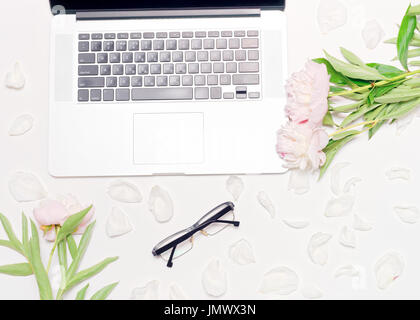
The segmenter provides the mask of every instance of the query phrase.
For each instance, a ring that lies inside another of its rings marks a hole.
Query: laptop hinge
[[[240,8],[238,9],[202,9],[194,10],[196,9],[182,10],[160,10],[118,11],[82,11],[76,12],[76,20],[91,20],[114,19],[125,19],[148,18],[185,18],[208,17],[241,17],[260,16],[260,8]]]

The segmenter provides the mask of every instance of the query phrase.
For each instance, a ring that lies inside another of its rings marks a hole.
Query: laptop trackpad
[[[204,118],[202,113],[151,113],[147,114],[134,114],[134,164],[180,164],[203,163],[204,147],[203,134]]]

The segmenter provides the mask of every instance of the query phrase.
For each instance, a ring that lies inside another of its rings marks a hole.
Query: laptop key
[[[78,75],[81,76],[91,76],[98,75],[98,65],[80,65],[78,68]]]
[[[166,32],[157,32],[156,34],[156,38],[166,38],[168,37],[168,33]]]
[[[100,63],[108,63],[108,53],[98,53],[97,56],[97,62]]]
[[[115,39],[116,37],[115,33],[105,33],[105,39]]]
[[[154,32],[144,32],[143,34],[143,38],[146,39],[150,39],[154,38],[155,35]]]
[[[255,85],[259,84],[259,75],[257,74],[234,74],[232,78],[233,81],[232,81],[234,85]]]
[[[127,49],[127,41],[117,41],[116,44],[116,50],[119,51],[126,51]]]
[[[81,102],[85,102],[89,100],[89,90],[85,89],[80,89],[82,90],[78,90],[78,101]]]
[[[141,50],[151,50],[152,48],[152,41],[150,40],[142,40],[141,43]]]
[[[133,61],[133,53],[131,52],[124,52],[122,55],[122,63],[132,63]]]
[[[237,37],[244,37],[245,35],[245,31],[239,30],[241,31],[234,31],[234,36]]]
[[[136,52],[134,56],[134,61],[138,63],[141,62],[145,62],[146,57],[145,52]]]
[[[79,40],[88,40],[90,39],[90,35],[88,34],[79,34]]]
[[[259,51],[257,50],[249,50],[248,53],[248,60],[259,60]]]
[[[135,33],[131,33],[130,36],[131,39],[141,39],[141,33],[137,32]]]
[[[104,41],[103,44],[104,51],[113,51],[114,49],[114,41]]]
[[[210,90],[210,95],[211,99],[221,99],[222,97],[222,88],[220,87],[212,87]]]
[[[259,72],[259,63],[257,62],[240,62],[239,65],[239,73],[248,73]]]
[[[119,87],[129,87],[130,85],[130,77],[126,76],[122,76],[124,77],[119,77]]]
[[[111,73],[111,66],[109,65],[101,65],[100,68],[100,74],[103,75],[110,75]]]
[[[219,31],[209,31],[208,33],[208,37],[219,37]]]
[[[155,77],[153,76],[145,76],[144,79],[144,86],[149,87],[151,87],[155,85]]]
[[[116,101],[129,101],[130,99],[130,89],[116,89]]]
[[[118,52],[113,52],[109,54],[109,59],[110,63],[120,63],[121,57],[120,53]]]
[[[142,77],[140,76],[133,76],[131,79],[131,85],[134,87],[141,87],[142,85]]]
[[[102,42],[100,41],[92,41],[91,44],[91,51],[102,51]]]
[[[116,87],[117,85],[117,81],[118,81],[117,77],[107,77],[106,80],[106,86],[109,87]]]
[[[245,39],[241,39],[241,47],[244,49],[254,49],[259,47],[259,39],[257,38],[243,38]]]
[[[193,100],[193,88],[179,88],[169,87],[167,88],[136,88],[132,89],[131,97],[133,101],[148,100]],[[200,89],[206,89],[205,87]]]
[[[88,52],[89,50],[89,42],[87,41],[80,41],[78,44],[79,53],[80,52]]]
[[[114,90],[112,89],[104,89],[103,92],[103,101],[114,101]]]
[[[205,87],[199,87],[195,88],[195,99],[209,99],[209,89]]]
[[[129,38],[129,34],[127,33],[118,33],[117,36],[118,39],[127,39]]]
[[[81,88],[87,88],[104,87],[105,83],[105,78],[101,77],[82,77],[78,79],[78,87]]]
[[[81,53],[78,55],[78,59],[79,63],[84,64],[91,63],[95,63],[95,54],[93,53]]]
[[[102,40],[103,38],[103,34],[99,33],[94,33],[91,35],[91,39],[94,40]]]
[[[90,101],[101,101],[102,95],[101,89],[92,89],[90,92]]]
[[[180,32],[170,32],[169,35],[170,38],[180,38],[180,34],[181,36]]]
[[[128,50],[131,51],[138,51],[139,49],[139,41],[137,40],[130,40],[128,43]]]

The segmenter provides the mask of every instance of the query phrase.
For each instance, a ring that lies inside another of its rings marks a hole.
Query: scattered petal
[[[316,285],[312,284],[308,284],[303,286],[302,291],[301,291],[303,296],[308,299],[320,299],[323,295],[323,293]]]
[[[155,280],[148,282],[144,287],[140,287],[133,289],[131,296],[131,300],[157,300],[158,298],[159,285],[160,285],[159,281]]]
[[[346,24],[347,20],[347,11],[345,7],[341,2],[337,0],[321,0],[318,9],[318,22],[321,33],[325,34]]]
[[[304,194],[308,192],[310,188],[310,179],[311,172],[308,170],[303,170],[295,169],[290,171],[288,190],[292,191],[296,194],[300,195]]]
[[[386,172],[386,175],[389,180],[395,180],[399,179],[406,180],[410,180],[411,172],[409,169],[404,168],[400,168],[394,167],[396,168],[392,168]]]
[[[365,44],[368,49],[373,49],[377,47],[377,46],[381,41],[385,35],[384,31],[380,25],[376,20],[372,20],[367,22],[362,31],[362,36],[364,40]]]
[[[356,184],[362,181],[362,179],[358,177],[354,177],[350,179],[345,183],[343,190],[344,193],[346,193],[350,192],[353,187],[355,187]]]
[[[290,294],[294,292],[298,289],[299,282],[299,278],[295,271],[292,270],[287,267],[279,267],[272,270],[265,274],[259,291],[263,294],[267,294],[286,295]]]
[[[310,240],[308,246],[308,253],[313,263],[323,266],[327,263],[328,257],[328,245],[327,245],[332,236],[332,235],[320,232],[313,235]]]
[[[174,283],[169,286],[169,296],[170,300],[188,300],[188,298],[181,287],[177,284]]]
[[[119,208],[113,207],[111,213],[108,217],[106,228],[107,235],[110,237],[115,237],[123,235],[130,232],[133,229],[130,221],[129,218],[125,212]]]
[[[227,179],[226,184],[227,191],[230,192],[234,200],[237,201],[242,193],[244,189],[244,185],[243,181],[240,177],[236,176],[231,176]]]
[[[340,197],[331,199],[328,203],[326,208],[325,215],[327,217],[339,217],[347,215],[350,213],[353,207],[355,200],[354,196],[349,194],[345,194],[341,196]]]
[[[173,216],[173,202],[168,192],[160,187],[158,186],[154,186],[150,193],[148,205],[150,210],[154,216],[157,221],[162,223],[170,220]]]
[[[230,246],[229,254],[230,258],[236,263],[240,265],[247,265],[256,262],[253,250],[249,242],[244,239],[242,239]]]
[[[337,196],[338,196],[341,194],[341,190],[340,181],[341,183],[340,176],[341,170],[348,166],[349,166],[350,163],[346,162],[347,163],[339,163],[335,164],[333,168],[331,170],[331,189],[333,193]]]
[[[404,267],[404,262],[402,258],[399,254],[394,252],[390,252],[378,260],[375,266],[375,272],[377,283],[378,288],[383,290],[387,288],[391,283],[400,277],[403,271]]]
[[[138,203],[142,201],[142,196],[136,185],[126,181],[122,180],[116,180],[111,182],[108,188],[108,195],[112,198],[117,201],[128,203]]]
[[[343,227],[340,233],[339,241],[343,246],[351,248],[355,248],[356,246],[356,237],[355,232],[346,226],[344,227]]]
[[[399,206],[401,207],[394,207],[395,212],[402,222],[410,224],[414,224],[418,222],[420,218],[420,211],[418,208],[414,207],[405,207]]]
[[[226,272],[222,269],[220,259],[213,259],[208,265],[204,271],[202,275],[202,284],[206,292],[210,295],[216,297],[222,296],[226,292],[227,288],[227,279]]]
[[[34,175],[30,173],[22,172],[15,172],[9,181],[9,190],[14,199],[19,202],[23,202],[34,201],[43,199],[47,196],[47,192],[38,178]]]
[[[7,73],[6,76],[5,83],[6,87],[14,89],[21,89],[24,87],[25,83],[25,77],[22,72],[20,66],[20,65],[17,61],[14,66],[14,67],[13,71]]]
[[[303,229],[309,226],[310,224],[310,222],[308,221],[297,221],[287,220],[283,219],[282,221],[288,226],[295,229]]]
[[[12,136],[19,136],[24,134],[32,129],[33,125],[34,119],[31,115],[27,114],[23,115],[22,115],[15,119],[12,125],[9,130],[9,135]]]
[[[266,209],[269,214],[270,214],[271,218],[275,218],[275,208],[271,200],[267,194],[263,191],[262,191],[258,193],[257,198],[262,207]]]
[[[353,228],[354,230],[361,231],[368,231],[372,230],[372,224],[367,221],[363,219],[359,216],[358,215],[354,215]]]
[[[343,277],[341,276],[357,277],[361,274],[360,273],[353,265],[344,265],[346,266],[339,267],[334,274],[335,278]]]

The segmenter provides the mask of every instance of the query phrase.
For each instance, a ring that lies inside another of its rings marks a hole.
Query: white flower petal
[[[300,195],[304,194],[308,192],[310,188],[310,177],[311,173],[309,170],[305,170],[293,169],[295,170],[290,170],[289,182],[288,186],[288,190],[292,191],[296,194]]]
[[[177,284],[174,283],[169,286],[169,299],[172,300],[187,300],[189,299],[186,295],[181,287]]]
[[[338,268],[334,274],[335,278],[338,278],[343,276],[354,277],[359,277],[360,273],[356,268],[355,266],[351,265],[346,265]]]
[[[240,177],[236,176],[231,176],[227,179],[226,184],[226,188],[231,194],[234,200],[237,201],[242,193],[244,189],[244,185],[243,181]]]
[[[399,168],[395,167],[393,168],[392,168],[386,172],[386,175],[389,180],[395,180],[399,179],[406,180],[410,180],[411,172],[409,169],[403,168]]]
[[[420,218],[420,211],[418,208],[414,207],[408,207],[401,206],[397,207],[393,207],[395,212],[402,222],[410,224],[414,224],[418,222]]]
[[[328,257],[328,243],[331,239],[332,235],[320,232],[313,235],[310,240],[308,246],[307,250],[310,257],[313,263],[323,266],[327,263]]]
[[[253,250],[250,244],[247,240],[243,239],[242,239],[232,245],[231,246],[229,250],[229,255],[232,260],[236,263],[240,265],[247,265],[256,262]]]
[[[376,278],[378,288],[383,290],[387,288],[391,283],[400,277],[404,269],[404,262],[402,258],[399,254],[394,252],[390,252],[378,260],[374,267]]]
[[[133,229],[130,221],[129,218],[125,212],[119,208],[113,207],[111,213],[108,217],[106,227],[106,231],[108,236],[111,237],[115,237],[123,235],[130,232]]]
[[[367,221],[363,219],[359,216],[358,215],[354,215],[353,228],[354,230],[361,231],[368,231],[372,230],[372,224]]]
[[[14,89],[21,89],[24,87],[25,83],[25,77],[21,70],[20,65],[17,61],[14,66],[13,71],[9,72],[6,74],[5,83],[6,87]]]
[[[21,172],[15,172],[9,181],[9,191],[16,201],[20,202],[24,202],[40,200],[46,198],[47,192],[40,181],[36,176],[31,173]]]
[[[12,125],[9,130],[9,135],[12,136],[19,136],[24,134],[32,129],[33,125],[34,119],[31,115],[27,114],[19,116],[15,119]]]
[[[344,227],[343,227],[340,233],[339,239],[340,243],[341,244],[346,247],[353,248],[357,247],[356,246],[356,236],[355,232],[346,226]]]
[[[358,177],[353,177],[347,181],[344,186],[343,191],[345,193],[346,193],[350,192],[353,187],[358,183],[362,181],[362,179]]]
[[[353,207],[355,200],[354,196],[349,194],[345,194],[341,196],[340,197],[331,199],[328,203],[326,208],[325,215],[327,217],[339,217],[347,215],[350,213]]]
[[[144,287],[140,287],[133,289],[131,296],[131,300],[157,300],[159,297],[158,290],[159,292],[159,285],[160,285],[159,281],[155,280],[148,282]]]
[[[279,267],[272,270],[265,274],[259,291],[263,294],[267,294],[286,295],[290,294],[294,292],[298,289],[299,282],[299,278],[296,272],[287,267]]]
[[[257,197],[258,201],[262,207],[266,209],[269,214],[270,214],[271,218],[274,218],[276,213],[275,210],[275,208],[271,200],[267,194],[263,191],[262,191],[258,193]]]
[[[312,284],[308,284],[304,285],[301,291],[303,296],[308,299],[320,299],[323,295],[323,293],[316,285]]]
[[[170,220],[173,216],[173,202],[168,192],[160,187],[158,186],[154,186],[150,193],[148,205],[150,210],[154,216],[157,221],[162,223]]]
[[[202,284],[206,292],[211,296],[217,297],[221,296],[226,293],[227,287],[227,277],[226,273],[222,267],[219,259],[213,259],[208,265],[204,271],[202,275]]]
[[[310,222],[308,221],[297,221],[287,220],[283,219],[282,221],[288,226],[295,229],[303,229],[309,226],[310,224]]]
[[[321,0],[318,9],[318,22],[320,30],[323,34],[327,34],[327,33],[344,25],[347,21],[347,10],[345,6],[338,0]]]
[[[339,163],[335,164],[331,170],[331,189],[333,193],[337,196],[339,196],[341,193],[341,188],[340,181],[341,183],[340,176],[341,170],[348,166],[349,166],[350,163],[346,162],[344,163]]]
[[[377,47],[377,46],[381,41],[385,34],[384,31],[380,25],[376,20],[372,20],[367,22],[362,31],[362,36],[364,40],[365,44],[368,49],[373,49]]]
[[[128,203],[138,203],[142,201],[142,196],[137,186],[129,182],[122,180],[116,180],[111,182],[108,188],[108,195],[112,198],[117,201]]]

